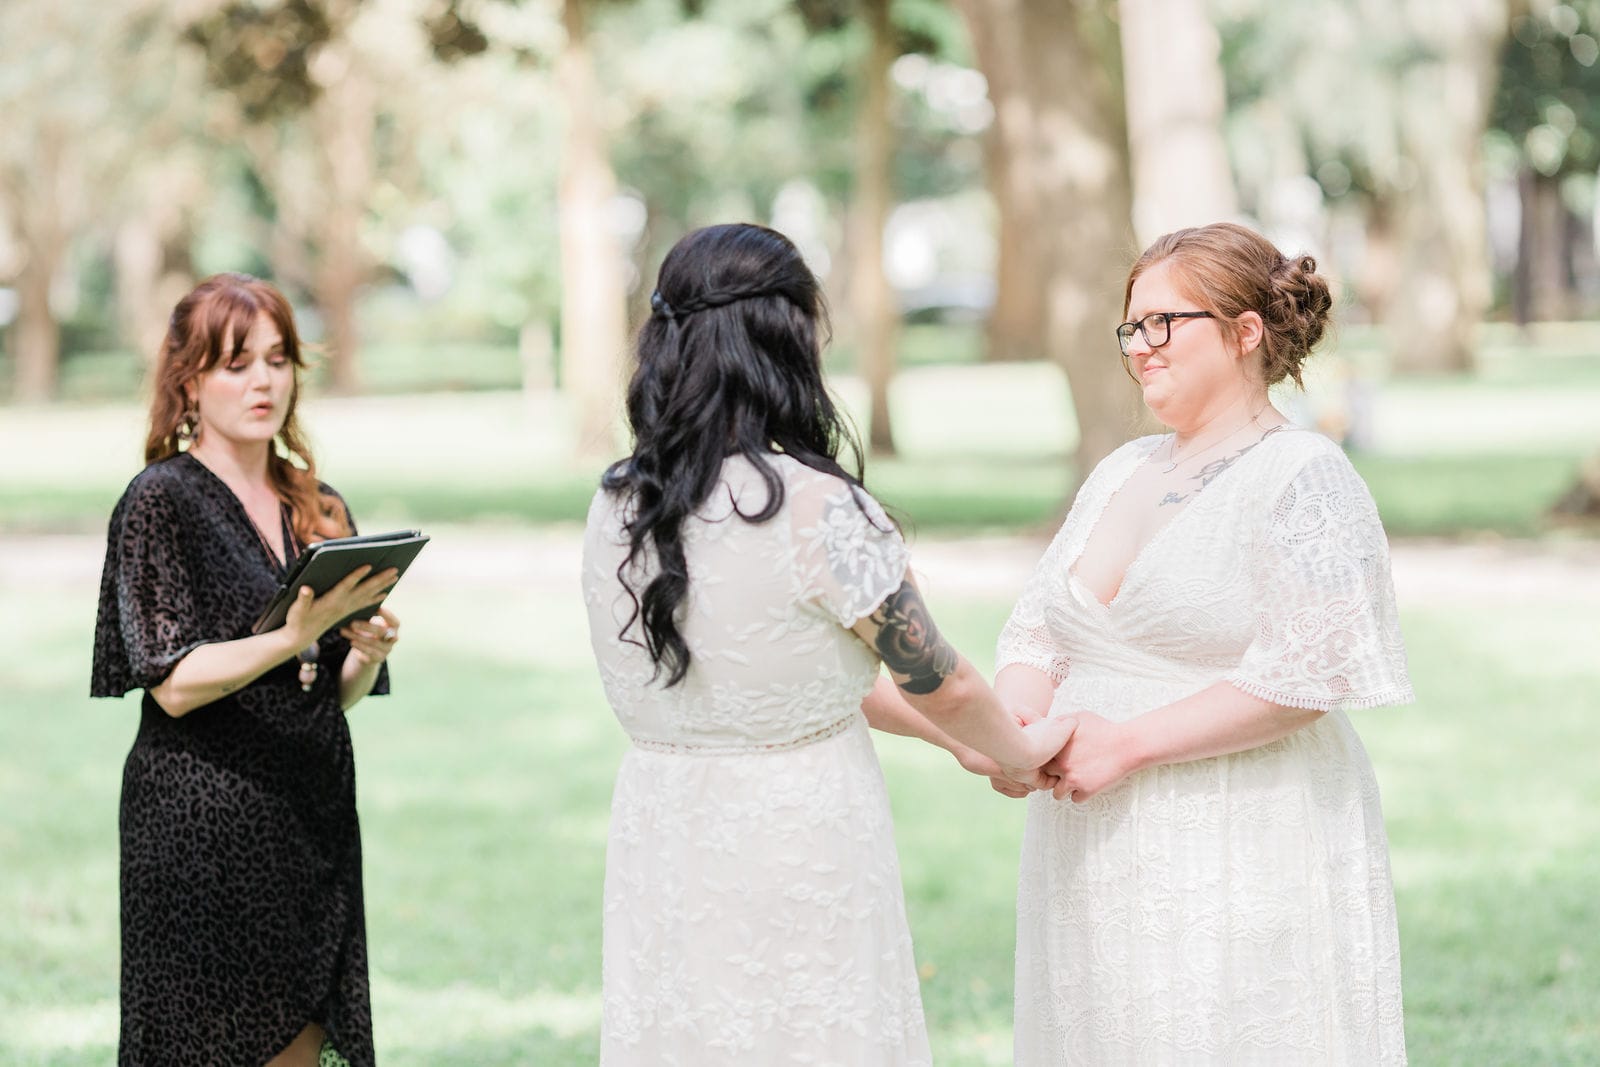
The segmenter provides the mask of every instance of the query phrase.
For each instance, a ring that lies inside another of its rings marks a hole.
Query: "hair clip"
[[[662,296],[659,291],[654,291],[649,299],[653,314],[664,318],[671,319],[675,317],[672,307]]]

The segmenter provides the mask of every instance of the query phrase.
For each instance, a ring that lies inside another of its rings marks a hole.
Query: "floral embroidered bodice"
[[[759,512],[767,502],[767,487],[749,461],[736,457],[726,461],[722,483],[682,531],[691,583],[681,622],[694,667],[680,685],[667,689],[652,680],[654,672],[638,627],[620,636],[635,607],[615,577],[626,553],[622,510],[604,491],[595,498],[586,550],[585,590],[605,693],[622,726],[635,741],[731,748],[780,745],[805,738],[856,712],[879,671],[878,656],[846,628],[899,586],[907,566],[906,545],[874,500],[836,478],[816,472],[783,455],[771,457],[785,484],[785,501],[777,516],[756,525],[739,516]],[[635,592],[642,592],[652,570],[648,561],[625,572]]]
[[[1071,572],[1098,518],[1117,489],[1165,438],[1151,436],[1127,443],[1099,466],[1083,486],[1063,526],[1036,569],[1001,636],[996,663],[1028,663],[1061,680],[1077,658],[1095,664],[1110,662],[1139,676],[1213,679],[1218,675],[1254,694],[1283,705],[1328,710],[1373,706],[1407,700],[1409,690],[1384,533],[1369,491],[1337,446],[1319,434],[1291,431],[1271,435],[1187,502],[1130,563],[1114,599],[1102,605]]]

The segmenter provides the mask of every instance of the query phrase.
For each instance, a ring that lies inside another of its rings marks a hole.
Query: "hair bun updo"
[[[1264,330],[1258,351],[1262,376],[1269,387],[1289,378],[1302,387],[1302,365],[1325,334],[1331,318],[1333,299],[1327,279],[1317,272],[1316,260],[1308,254],[1286,257],[1266,237],[1244,226],[1226,222],[1174,231],[1157,238],[1135,263],[1127,282],[1124,305],[1126,314],[1135,280],[1150,266],[1171,259],[1179,289],[1222,320],[1227,331],[1240,315],[1252,311],[1260,315]]]
[[[1308,254],[1294,257],[1283,257],[1270,273],[1270,298],[1262,311],[1267,336],[1263,343],[1264,375],[1269,386],[1290,377],[1299,385],[1303,385],[1301,374],[1302,365],[1323,336],[1331,317],[1333,299],[1327,280],[1318,273],[1315,259]]]

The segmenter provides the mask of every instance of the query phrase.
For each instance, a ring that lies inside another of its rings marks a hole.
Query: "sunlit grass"
[[[408,623],[393,696],[355,712],[378,1047],[385,1064],[586,1064],[596,1058],[600,881],[611,779],[624,742],[598,694],[575,595],[508,584],[429,585],[425,566],[396,599]],[[1419,1064],[1576,1064],[1600,1061],[1600,779],[1591,772],[1600,732],[1600,624],[1589,611],[1558,605],[1482,605],[1449,612],[1416,609],[1406,619],[1421,704],[1356,716],[1383,780],[1401,909],[1412,1061]],[[137,722],[135,704],[84,700],[95,589],[81,574],[0,591],[0,693],[0,960],[0,1063],[27,1065],[105,1064],[116,1041],[116,810],[121,761]],[[1580,457],[1593,449],[1600,388],[1582,331],[1541,332],[1531,354],[1507,331],[1490,329],[1484,372],[1472,380],[1390,383],[1379,396],[1379,451],[1357,457],[1392,535],[1537,532]],[[602,463],[570,455],[570,412],[558,394],[492,391],[342,400],[314,396],[304,409],[328,478],[350,497],[366,527],[471,522],[509,539],[537,537],[525,523],[581,522]],[[963,777],[946,757],[901,739],[882,738],[925,997],[939,1064],[994,1067],[1009,1063],[1013,894],[1022,810]],[[893,392],[901,456],[869,464],[868,483],[919,533],[1049,527],[1074,477],[1067,460],[1075,436],[1064,379],[1048,365],[961,366],[963,338],[913,334],[923,350]],[[138,461],[141,409],[129,402],[8,411],[0,422],[0,532],[98,531]],[[939,600],[942,625],[981,664],[1008,606],[999,599]],[[476,357],[477,386],[505,378],[504,354]],[[859,381],[836,383],[853,410],[864,405]],[[414,376],[427,369],[421,348],[407,355]]]
[[[368,701],[352,712],[364,846],[374,1004],[380,1060],[387,1064],[575,1065],[595,1062],[599,985],[600,884],[611,782],[625,742],[604,704],[589,659],[576,587],[456,585],[422,574],[395,596],[407,630],[394,667],[395,696]],[[1355,715],[1382,782],[1400,904],[1411,1062],[1512,1067],[1600,1062],[1600,818],[1600,777],[1592,772],[1600,735],[1600,622],[1589,605],[1550,603],[1413,609],[1404,619],[1420,704]],[[116,1033],[117,957],[116,812],[122,758],[135,730],[135,703],[84,699],[95,588],[82,576],[0,589],[0,641],[18,653],[0,659],[0,858],[0,1063],[27,1065],[106,1064]],[[900,738],[880,738],[936,1059],[944,1067],[999,1067],[1010,1062],[1014,878],[1023,807],[995,796],[939,753]],[[950,637],[983,667],[1007,606],[1004,600],[937,595],[934,607]]]
[[[354,500],[365,523],[582,522],[605,460],[572,455],[572,413],[563,394],[500,392],[308,399],[303,412],[325,478]],[[1374,414],[1379,447],[1354,455],[1393,536],[1494,532],[1522,536],[1546,528],[1548,508],[1571,482],[1581,458],[1600,446],[1600,389],[1494,391],[1445,383],[1397,383],[1380,392]],[[1044,363],[992,366],[931,365],[906,371],[892,393],[899,455],[868,461],[868,484],[914,528],[930,532],[1045,528],[1058,519],[1075,479],[1070,457],[1076,436],[1065,379]],[[96,531],[140,461],[143,413],[135,403],[7,410],[0,422],[0,455],[8,464],[0,484],[0,532]],[[847,406],[858,413],[866,402],[860,381],[844,378],[835,383]],[[1333,385],[1312,381],[1313,396],[1326,396]]]

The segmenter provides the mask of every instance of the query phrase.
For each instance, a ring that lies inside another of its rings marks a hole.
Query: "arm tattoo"
[[[954,673],[959,663],[959,655],[941,636],[916,588],[908,580],[886,599],[874,614],[873,619],[879,626],[875,644],[884,664],[895,674],[907,678],[898,685],[909,694],[926,695],[936,691],[947,677]]]

